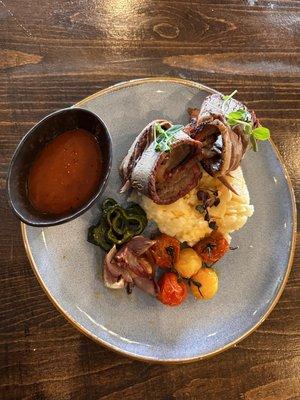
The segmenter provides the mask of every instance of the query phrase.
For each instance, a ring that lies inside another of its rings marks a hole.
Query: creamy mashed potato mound
[[[231,177],[227,179],[239,194],[238,196],[225,187],[218,179],[212,177],[205,172],[199,182],[198,186],[182,198],[169,205],[158,205],[146,196],[134,193],[131,198],[133,201],[138,202],[145,211],[149,220],[153,220],[157,225],[161,232],[177,238],[181,242],[187,242],[191,247],[195,244],[202,238],[211,232],[207,221],[204,220],[204,215],[197,211],[196,207],[199,203],[196,192],[200,189],[205,190],[209,189],[214,190],[218,190],[220,201],[219,206],[208,208],[210,217],[214,219],[218,226],[218,230],[230,239],[229,234],[243,227],[254,211],[254,207],[250,203],[250,198],[246,183],[243,176],[242,170],[240,167],[231,173]]]

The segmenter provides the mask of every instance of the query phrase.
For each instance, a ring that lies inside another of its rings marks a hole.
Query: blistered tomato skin
[[[187,248],[180,251],[178,260],[175,264],[175,268],[182,277],[186,278],[190,278],[191,276],[196,274],[201,267],[202,265],[202,261],[201,259],[196,252],[196,251],[191,248]]]
[[[166,272],[160,279],[158,283],[160,289],[157,297],[163,304],[171,306],[175,306],[180,305],[184,301],[187,296],[187,285],[183,281],[179,282],[176,274],[171,272]]]
[[[155,243],[150,249],[152,257],[154,260],[155,264],[161,268],[172,268],[177,261],[179,256],[180,248],[180,242],[176,238],[169,236],[165,234],[161,234],[155,239]]]
[[[214,269],[210,268],[201,268],[191,279],[190,284],[191,290],[193,294],[196,299],[212,299],[218,291],[218,278],[217,274]]]
[[[220,232],[215,231],[209,236],[204,238],[197,243],[193,248],[202,259],[202,261],[209,264],[214,263],[221,259],[224,255],[229,249],[229,244],[225,238]]]

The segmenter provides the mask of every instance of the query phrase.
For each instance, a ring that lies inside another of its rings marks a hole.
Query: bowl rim
[[[116,353],[127,357],[131,359],[146,362],[152,364],[170,365],[190,363],[208,359],[234,347],[246,338],[258,328],[268,317],[278,302],[283,292],[292,268],[295,253],[297,229],[297,213],[296,202],[292,183],[283,159],[272,139],[269,142],[280,163],[288,185],[292,206],[292,226],[293,226],[291,243],[289,251],[289,258],[286,267],[285,273],[277,292],[269,306],[258,322],[242,335],[228,343],[224,346],[207,354],[193,357],[172,359],[168,359],[143,356],[130,352],[121,349],[92,334],[88,329],[83,326],[66,311],[52,295],[45,283],[40,275],[38,267],[35,262],[31,251],[26,230],[26,226],[21,222],[21,230],[22,238],[27,256],[38,281],[48,298],[56,308],[74,328],[87,337],[95,342]],[[83,99],[75,104],[75,107],[80,106],[95,98],[127,87],[148,83],[168,82],[201,89],[207,89],[211,92],[218,93],[218,92],[200,83],[193,81],[175,77],[156,76],[152,77],[135,79],[121,82],[103,89]]]
[[[102,118],[93,112],[75,105],[73,106],[57,110],[45,116],[32,127],[29,130],[22,138],[15,149],[12,157],[9,166],[6,178],[6,191],[9,205],[16,216],[24,223],[31,226],[38,227],[56,226],[70,221],[78,217],[88,210],[97,200],[105,189],[107,185],[111,170],[112,162],[112,139],[108,129]],[[54,116],[70,111],[81,111],[92,116],[101,124],[104,129],[105,134],[108,140],[108,165],[101,182],[95,194],[82,206],[77,211],[65,216],[56,216],[53,220],[38,222],[30,221],[17,210],[12,199],[11,186],[11,182],[12,170],[15,162],[21,151],[24,144],[36,129],[38,129],[41,125]]]

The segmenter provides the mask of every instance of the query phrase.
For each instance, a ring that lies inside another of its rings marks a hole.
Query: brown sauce
[[[77,210],[93,196],[97,190],[101,178],[102,166],[102,159],[100,147],[94,136],[87,131],[80,129],[68,131],[58,136],[48,143],[38,154],[29,172],[28,181],[28,193],[29,199],[34,208],[42,213],[57,214],[62,214]]]

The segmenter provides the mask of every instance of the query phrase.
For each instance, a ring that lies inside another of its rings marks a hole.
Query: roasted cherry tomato
[[[180,242],[176,238],[169,236],[165,234],[161,234],[155,239],[156,241],[154,245],[150,249],[152,256],[156,265],[162,268],[170,268],[178,261],[180,249]]]
[[[201,240],[193,247],[194,249],[202,259],[204,262],[209,264],[214,263],[224,256],[224,255],[229,249],[229,245],[225,238],[221,233],[217,231],[213,231],[210,236],[206,237]]]
[[[196,274],[201,267],[202,265],[202,261],[196,251],[191,248],[186,248],[180,251],[180,252],[178,261],[175,264],[175,268],[176,270],[180,275],[181,276],[185,278],[189,278],[193,275]]]
[[[179,282],[176,274],[171,272],[166,272],[160,279],[158,283],[160,289],[157,297],[162,303],[167,305],[174,306],[181,304],[187,296],[187,285],[183,281]]]
[[[218,288],[218,277],[215,271],[211,268],[200,268],[198,272],[191,278],[190,283],[191,290],[196,299],[210,299],[214,297],[217,292]]]

